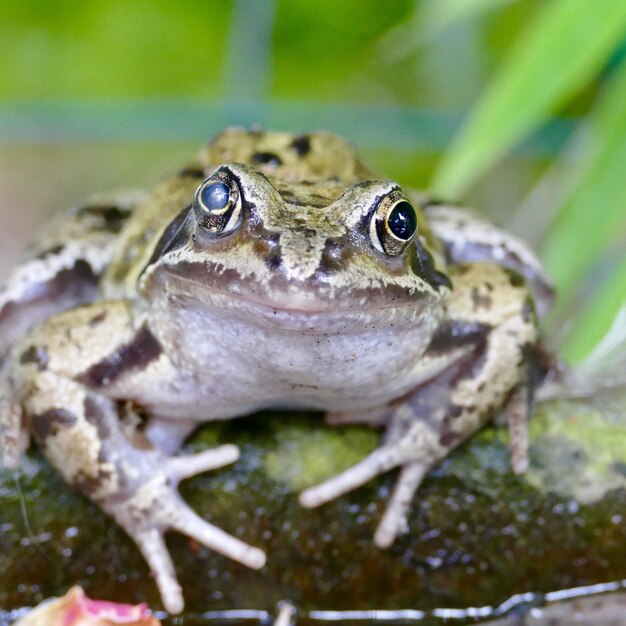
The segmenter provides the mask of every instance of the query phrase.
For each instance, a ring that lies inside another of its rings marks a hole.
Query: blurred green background
[[[626,64],[626,3],[622,0],[409,0],[345,0],[331,3],[318,0],[190,0],[186,2],[102,0],[2,0],[0,11],[0,196],[2,216],[0,267],[5,274],[21,246],[50,214],[94,192],[148,185],[175,169],[207,139],[224,126],[259,123],[268,128],[301,132],[324,128],[345,136],[360,149],[372,168],[406,185],[431,189],[440,197],[471,204],[532,242],[558,285],[559,302],[545,325],[547,338],[573,360],[583,357],[604,333],[626,296]]]

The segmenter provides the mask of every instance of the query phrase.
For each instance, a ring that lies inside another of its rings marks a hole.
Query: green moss
[[[530,483],[543,491],[554,491],[562,495],[573,497],[582,502],[592,502],[604,496],[609,490],[626,486],[626,418],[621,410],[613,411],[585,402],[562,401],[552,403],[542,408],[531,422],[531,466],[527,476]]]
[[[368,428],[357,427],[336,429],[311,430],[307,423],[295,424],[289,423],[282,426],[277,446],[265,455],[265,468],[269,477],[278,482],[286,485],[292,491],[298,491],[318,483],[338,473],[359,462],[373,450],[380,438],[380,434]]]

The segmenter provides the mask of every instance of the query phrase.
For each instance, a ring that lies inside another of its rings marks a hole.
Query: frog
[[[185,167],[145,192],[97,196],[73,209],[42,232],[0,291],[0,419],[3,465],[14,468],[32,436],[61,476],[109,514],[136,543],[153,575],[166,610],[173,615],[184,610],[183,594],[163,533],[174,530],[252,569],[264,567],[266,553],[204,520],[185,503],[178,491],[179,481],[236,462],[240,450],[229,443],[191,454],[180,452],[185,440],[205,422],[238,418],[265,409],[319,411],[330,425],[359,423],[383,430],[380,446],[354,466],[299,495],[303,507],[319,507],[396,468],[399,475],[373,539],[377,547],[389,547],[404,531],[415,492],[431,469],[486,424],[504,414],[509,422],[513,471],[523,472],[527,465],[527,422],[538,377],[539,318],[549,309],[554,289],[530,246],[469,209],[441,201],[372,173],[346,140],[327,132],[299,134],[230,127],[215,137]]]

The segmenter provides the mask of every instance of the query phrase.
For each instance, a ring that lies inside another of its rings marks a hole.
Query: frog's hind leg
[[[0,359],[14,342],[32,327],[58,312],[94,301],[98,295],[98,280],[111,261],[118,232],[130,214],[139,197],[137,193],[113,198],[97,198],[71,211],[56,221],[35,241],[27,257],[14,270],[4,285],[0,287]]]
[[[534,316],[528,304],[528,292],[519,276],[492,264],[475,263],[457,267],[452,276],[455,287],[448,303],[448,321],[433,339],[423,359],[443,359],[444,365],[436,375],[417,386],[402,402],[388,406],[388,426],[382,445],[357,465],[319,485],[305,490],[301,495],[301,503],[307,507],[316,507],[358,487],[376,476],[396,467],[401,467],[398,481],[375,535],[376,545],[388,547],[406,527],[406,515],[415,492],[424,477],[432,467],[500,411],[512,398],[516,398],[514,405],[519,408],[518,399],[525,396],[517,390],[524,384],[528,347],[535,344],[537,336]],[[524,428],[518,423],[528,416],[517,414],[513,430],[518,432],[514,454],[518,454],[517,469],[522,469],[527,441]],[[500,298],[488,305],[487,283]]]
[[[173,614],[183,609],[183,598],[164,539],[164,533],[170,530],[182,532],[200,543],[256,570],[265,564],[265,555],[261,550],[246,544],[202,519],[182,499],[176,487],[181,480],[235,461],[239,454],[237,446],[227,445],[192,455],[169,456],[156,448],[139,432],[128,427],[121,418],[126,398],[117,396],[123,384],[123,371],[130,376],[142,377],[145,368],[136,369],[138,362],[153,366],[151,385],[159,387],[159,372],[170,374],[174,367],[145,326],[135,331],[125,303],[109,301],[75,309],[56,316],[30,334],[11,351],[10,359],[24,410],[29,417],[34,435],[47,457],[69,483],[77,487],[119,523],[137,544],[153,572],[166,609]],[[116,330],[121,328],[118,343],[111,345]]]
[[[141,449],[128,440],[120,426],[117,404],[109,399],[85,390],[70,381],[50,376],[49,383],[58,387],[60,394],[50,394],[49,388],[45,399],[29,398],[29,408],[39,407],[33,421],[34,431],[47,456],[68,481],[97,503],[122,526],[138,546],[155,577],[165,608],[172,613],[179,613],[184,607],[182,594],[164,538],[164,533],[169,530],[181,532],[210,548],[256,570],[265,564],[265,556],[262,551],[246,544],[199,517],[180,497],[176,487],[180,481],[206,471],[234,462],[240,454],[236,446],[226,445],[193,455],[166,457],[155,449]]]

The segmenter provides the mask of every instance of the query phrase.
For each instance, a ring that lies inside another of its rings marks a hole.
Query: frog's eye
[[[196,191],[193,202],[193,209],[197,224],[208,234],[215,236],[226,234],[234,230],[239,224],[241,220],[241,201],[239,189],[236,183],[229,178],[226,172],[220,170],[202,182]]]
[[[372,216],[370,224],[370,238],[375,248],[384,253],[391,256],[396,256],[402,253],[413,239],[417,231],[417,216],[414,207],[399,193],[393,193],[380,201]]]

